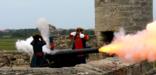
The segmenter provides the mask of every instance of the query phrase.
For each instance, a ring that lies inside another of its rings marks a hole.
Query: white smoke
[[[33,49],[32,45],[29,44],[32,42],[33,38],[31,37],[27,38],[29,39],[23,40],[17,40],[16,45],[17,51],[22,52],[24,52],[30,55],[34,54],[33,53]]]
[[[38,29],[39,29],[40,32],[43,38],[46,42],[47,47],[49,47],[49,25],[48,21],[44,18],[40,18],[39,20],[38,18],[37,24],[36,24]]]
[[[44,18],[40,18],[39,20],[38,18],[36,25],[37,23],[37,28],[38,28],[43,38],[46,42],[46,44],[47,45],[43,46],[43,51],[44,53],[48,53],[49,54],[51,52],[49,48],[49,25],[48,21]],[[25,40],[18,40],[16,43],[16,47],[19,52],[24,52],[30,55],[34,54],[33,53],[33,48],[31,44],[30,43],[32,42],[33,38],[31,37]]]
[[[43,46],[43,52],[46,53],[50,53],[51,52],[49,48],[49,31],[50,27],[49,29],[49,24],[47,20],[44,18],[39,18],[36,25],[37,25],[37,27],[39,30],[43,38],[46,42],[46,46]]]

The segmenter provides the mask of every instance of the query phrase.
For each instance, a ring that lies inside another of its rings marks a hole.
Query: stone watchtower
[[[139,30],[141,30],[145,28],[146,24],[152,21],[153,19],[152,9],[153,5],[152,4],[153,0],[95,0],[95,6],[96,20],[95,31],[97,36],[98,42],[102,42],[105,41],[110,42],[113,36],[113,32],[116,31],[118,31],[122,26],[126,31],[128,33],[133,33]]]

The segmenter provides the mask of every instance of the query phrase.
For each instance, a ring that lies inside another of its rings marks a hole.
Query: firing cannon
[[[74,49],[76,50],[70,49],[58,50],[54,50],[52,53],[48,54],[45,55],[45,57],[49,64],[48,66],[51,67],[64,67],[75,66],[77,64],[82,64],[80,63],[79,62],[79,61],[77,57],[82,55],[83,56],[84,56],[86,60],[87,55],[91,53],[98,53],[99,52],[98,49],[94,48],[86,48],[84,49]]]

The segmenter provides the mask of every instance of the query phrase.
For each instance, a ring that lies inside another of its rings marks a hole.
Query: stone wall
[[[98,40],[102,39],[100,38],[101,32],[108,31],[117,31],[122,27],[127,31],[125,32],[131,33],[136,32],[136,31],[144,29],[147,23],[151,22],[153,18],[152,10],[152,1],[154,0],[95,0],[95,10],[96,16],[95,23],[96,21],[95,29]]]
[[[153,64],[151,63],[144,62],[136,64],[129,64],[121,62],[119,59],[115,58],[105,58],[107,59],[103,59],[98,61],[93,61],[86,64],[81,64],[74,67],[70,67],[54,68],[45,68],[47,67],[42,68],[38,68],[22,67],[11,67],[13,68],[6,67],[0,68],[0,74],[2,75],[6,74],[4,75],[44,75],[42,74],[47,75],[150,75],[149,72],[151,70],[153,70]]]
[[[110,57],[108,58],[95,61],[91,61],[85,64],[76,65],[75,67],[70,67],[54,68],[50,68],[46,67],[42,68],[32,68],[28,66],[29,64],[29,56],[26,55],[26,54],[15,52],[8,52],[2,53],[1,51],[0,56],[7,56],[8,60],[9,58],[10,62],[12,62],[13,66],[7,66],[9,65],[3,66],[1,66],[0,71],[0,75],[44,75],[42,74],[47,75],[149,75],[149,71],[153,70],[154,66],[153,67],[153,63],[143,62],[135,64],[131,64],[122,62],[122,61],[115,57]],[[5,60],[3,61],[1,60],[0,62],[6,62]],[[2,59],[1,57],[0,59]],[[17,63],[18,61],[19,63]],[[20,62],[19,61],[20,59]]]
[[[30,62],[30,58],[27,54],[23,53],[15,52],[0,52],[0,67],[9,66],[7,67],[11,66],[9,67],[16,66],[29,66]]]

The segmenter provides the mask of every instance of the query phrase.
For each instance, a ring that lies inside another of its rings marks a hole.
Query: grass
[[[18,38],[0,38],[0,50],[12,50],[12,51],[16,50],[15,43],[16,42]]]

